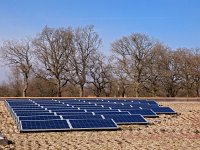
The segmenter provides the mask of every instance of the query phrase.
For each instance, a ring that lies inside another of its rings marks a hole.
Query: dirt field
[[[175,110],[180,114],[178,115],[162,115],[158,118],[147,119],[152,123],[146,126],[144,125],[129,125],[121,126],[123,130],[111,131],[89,131],[57,132],[35,133],[19,133],[18,129],[9,113],[8,112],[2,101],[0,101],[0,130],[6,137],[14,143],[6,146],[0,146],[0,149],[13,149],[22,150],[31,149],[40,150],[38,149],[44,150],[48,149],[55,150],[67,149],[72,150],[74,149],[79,150],[132,150],[136,149],[149,150],[168,150],[173,149],[180,150],[200,150],[200,103],[196,102],[161,102],[159,103],[165,106],[169,106]]]

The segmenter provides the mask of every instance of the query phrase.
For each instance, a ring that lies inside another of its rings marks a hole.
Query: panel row
[[[41,131],[60,131],[77,130],[110,130],[119,129],[119,128],[115,122],[111,119],[99,119],[93,120],[88,119],[84,120],[54,120],[36,121],[20,121],[20,129],[22,132]]]

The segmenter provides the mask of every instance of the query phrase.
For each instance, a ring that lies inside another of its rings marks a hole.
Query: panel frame
[[[133,115],[129,115],[132,116],[138,116],[138,115],[142,117],[146,122],[117,122],[112,118],[110,118],[114,120],[114,123],[115,121],[117,125],[131,125],[129,124],[133,125],[137,124],[138,125],[146,125],[150,123],[140,114],[135,114]],[[101,115],[105,118],[106,115],[104,116],[105,115]],[[121,114],[121,116],[122,116],[122,115]]]
[[[67,120],[65,120],[67,124],[69,127],[70,128],[65,128],[57,129],[59,128],[55,129],[23,129],[22,126],[22,121],[20,121],[18,126],[19,126],[20,133],[21,132],[43,132],[56,131],[70,131],[71,129],[70,125],[68,124]]]
[[[174,112],[156,112],[152,109],[158,109],[156,108],[151,108],[152,112],[153,111],[158,115],[164,114],[169,115],[177,114],[178,113],[171,108],[169,107],[158,107],[161,108],[168,108],[172,110]]]
[[[74,128],[71,123],[70,120],[75,120],[73,119],[67,119],[71,127],[73,127],[70,129],[76,131],[80,131],[95,130],[119,130],[120,128],[116,122],[112,119],[108,119],[108,120],[112,120],[112,121],[115,125],[117,127],[103,127],[99,128],[101,127],[93,128]],[[88,120],[90,119],[86,119],[84,120]],[[107,119],[103,119],[101,120],[105,120]],[[99,120],[98,118],[97,120]]]

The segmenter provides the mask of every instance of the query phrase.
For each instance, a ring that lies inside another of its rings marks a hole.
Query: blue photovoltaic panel
[[[62,110],[59,109],[57,110],[53,110],[53,112],[86,112],[84,110],[72,109],[66,109],[64,110],[60,109]]]
[[[14,111],[17,115],[17,113],[37,113],[50,112],[47,110],[16,110]]]
[[[8,104],[11,106],[17,106],[28,107],[33,106],[31,107],[35,106],[39,106],[37,105],[32,103],[30,104],[19,103],[17,104]]]
[[[84,107],[89,108],[87,107],[91,108],[89,107],[93,108],[94,106],[94,108],[99,107],[101,108],[103,106],[99,105],[86,105],[82,104],[84,105],[78,104],[80,105],[74,105],[72,106],[79,107]]]
[[[67,116],[74,115],[93,115],[93,113],[91,112],[58,112],[55,114],[60,115],[66,116],[65,115]]]
[[[61,104],[47,104],[49,105],[45,104],[39,104],[40,106],[47,107],[65,107],[67,105]]]
[[[53,104],[58,105],[62,104],[62,103],[51,101],[46,102],[44,101],[35,101],[35,103],[43,105],[52,105]]]
[[[36,101],[38,100],[33,100],[34,102],[39,103],[45,104],[46,103],[61,103],[59,101],[51,100],[40,100]]]
[[[160,107],[158,105],[154,105],[146,104],[135,104],[137,105],[131,105],[134,107],[143,108],[146,109],[144,108],[149,108]]]
[[[46,112],[39,113],[37,112],[29,112],[25,113],[14,113],[18,116],[40,116],[43,115],[41,116],[48,115],[54,115],[54,113]]]
[[[118,111],[118,108],[117,110],[105,109],[84,109],[88,112],[97,112],[110,111]]]
[[[46,106],[43,108],[54,109],[73,109],[73,107],[71,106]]]
[[[50,115],[46,115],[40,116],[42,115],[38,116],[22,116],[18,117],[18,120],[22,120],[20,121],[25,120],[57,120],[61,119],[60,116]]]
[[[93,107],[91,106],[95,107],[95,104],[91,104],[87,103],[88,104],[82,103],[72,103],[74,104],[70,103],[68,103],[64,105],[68,105],[67,104],[79,107],[80,106],[89,107]]]
[[[104,115],[103,114],[104,118],[108,119],[112,119],[118,124],[148,124],[148,123],[144,118],[142,115]]]
[[[53,110],[51,111],[58,110],[79,110],[77,108],[67,107],[69,108],[65,107],[61,108],[53,107],[51,108],[46,108],[49,110]]]
[[[152,109],[155,113],[160,114],[176,114],[176,112],[169,107],[158,107],[156,108],[151,108],[151,111]]]
[[[34,108],[42,108],[40,106],[36,105],[32,106],[12,106],[12,108],[23,108],[28,109],[31,108],[29,109]]]
[[[69,115],[71,116],[62,115],[63,119],[103,119],[101,115]]]
[[[101,112],[95,112],[93,113],[102,115],[106,114],[119,115],[125,115],[123,114],[129,115],[131,114],[127,111],[120,111],[122,112],[116,111],[103,111]]]
[[[78,107],[81,109],[93,110],[96,109],[111,109],[108,107]]]
[[[69,120],[70,123],[72,127],[72,129],[77,130],[90,130],[103,129],[101,130],[105,129],[107,130],[108,129],[118,129],[118,127],[115,122],[111,119],[89,119],[85,120]]]
[[[105,109],[105,107],[118,108],[131,108],[130,104],[129,106],[127,105],[110,105],[106,106],[108,105],[103,105]]]
[[[25,132],[28,131],[49,131],[54,130],[52,131],[61,130],[70,130],[70,128],[66,120],[46,120],[44,121],[20,121],[20,127],[21,131]]]
[[[139,114],[145,117],[158,117],[158,115],[150,109],[136,109],[132,110],[126,110],[131,114]]]
[[[14,112],[15,111],[36,111],[45,110],[45,108],[12,108]]]
[[[152,100],[148,100],[147,102],[152,105],[158,105],[158,103]]]
[[[12,115],[18,122],[22,131],[41,131],[64,130],[70,130],[71,127],[73,130],[98,129],[114,129],[118,128],[116,123],[121,124],[145,124],[149,123],[143,117],[155,117],[159,114],[172,114],[177,113],[168,107],[160,107],[158,103],[152,100],[142,100],[120,99],[95,99],[81,98],[76,99],[70,98],[72,99],[59,99],[55,100],[51,99],[15,100],[7,100],[6,104]],[[62,122],[63,120],[66,127],[66,123],[67,125],[66,129],[62,127]],[[59,121],[61,121],[61,126],[59,126]],[[54,123],[54,126],[51,126],[51,123]],[[55,122],[49,122],[53,120]],[[112,126],[114,122],[114,127]]]

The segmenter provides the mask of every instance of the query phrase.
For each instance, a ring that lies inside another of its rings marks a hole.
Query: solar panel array
[[[10,99],[6,100],[6,104],[17,124],[20,131],[24,132],[37,131],[56,131],[63,130],[61,131],[76,130],[110,130],[119,129],[118,125],[125,124],[148,124],[148,121],[144,118],[151,117],[159,117],[158,114],[175,114],[175,111],[168,107],[162,107],[156,102],[152,100],[116,99],[91,99],[81,98],[79,99],[17,99]]]

